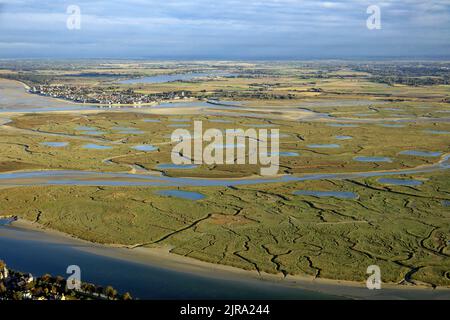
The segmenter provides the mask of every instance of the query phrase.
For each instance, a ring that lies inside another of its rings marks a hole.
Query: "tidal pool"
[[[70,143],[66,142],[44,142],[40,144],[42,145],[52,147],[57,147],[57,148],[69,146],[67,145]]]
[[[274,153],[268,152],[269,157],[270,156],[274,155],[273,156],[277,155],[283,157],[296,157],[300,156],[300,154],[296,152],[278,152]],[[261,152],[260,155],[265,155],[265,153]]]
[[[312,148],[340,148],[340,145],[336,144],[309,144],[311,145],[307,145],[307,147]]]
[[[218,149],[229,149],[240,148],[244,148],[247,146],[244,144],[217,144],[213,146],[215,147],[213,148]]]
[[[438,157],[442,155],[442,152],[437,152],[421,151],[411,150],[407,150],[399,153],[399,155],[417,156],[424,157]]]
[[[152,123],[159,123],[162,121],[158,119],[143,119],[143,122]]]
[[[334,139],[341,140],[350,140],[354,138],[351,136],[339,135],[334,137],[336,138]]]
[[[158,150],[158,148],[154,146],[150,145],[139,145],[137,146],[133,146],[132,148],[139,151],[145,151],[147,152],[154,151]]]
[[[273,155],[277,155],[278,154],[279,156],[286,157],[295,157],[300,156],[300,154],[296,152],[279,152],[277,153],[273,153]]]
[[[358,156],[360,157],[355,157],[354,160],[360,162],[392,162],[392,159],[388,157],[370,157]]]
[[[397,179],[392,178],[380,178],[382,179],[378,179],[378,182],[382,184],[392,185],[407,186],[418,186],[423,184],[423,182],[418,180]]]
[[[351,192],[328,191],[314,191],[301,190],[293,192],[294,195],[303,195],[307,196],[320,197],[320,198],[325,197],[332,197],[340,199],[358,199],[359,197],[357,193]]]
[[[162,190],[164,191],[160,191],[156,192],[156,194],[164,196],[175,197],[188,200],[192,200],[196,201],[204,199],[205,197],[203,194],[195,192],[191,192],[178,190]]]
[[[95,144],[87,144],[82,147],[85,149],[90,149],[103,150],[112,149],[112,147],[108,146],[99,145]]]

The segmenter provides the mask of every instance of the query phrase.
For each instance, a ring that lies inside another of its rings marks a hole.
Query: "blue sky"
[[[379,57],[450,57],[450,0],[386,0],[382,1],[348,0],[329,1],[313,0],[152,0],[105,1],[85,0],[0,0],[0,58],[48,57],[53,58],[158,58],[189,59],[281,59]],[[377,5],[381,8],[382,20],[382,30],[368,30],[366,26],[368,15],[366,11],[369,5]],[[67,30],[66,23],[68,16],[66,10],[69,5],[78,5],[81,10],[81,30]]]

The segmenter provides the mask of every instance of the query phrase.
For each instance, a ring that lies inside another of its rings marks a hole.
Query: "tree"
[[[105,293],[108,298],[112,300],[116,297],[117,293],[117,292],[113,287],[109,286],[107,286],[105,290]]]
[[[131,300],[133,299],[130,293],[129,292],[126,292],[124,295],[123,293],[122,300]]]
[[[0,281],[0,296],[1,296],[6,293],[7,289],[2,281],[1,283]]]

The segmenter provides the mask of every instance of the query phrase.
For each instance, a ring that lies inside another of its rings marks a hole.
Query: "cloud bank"
[[[130,58],[245,59],[357,58],[372,57],[429,57],[450,56],[450,0],[425,1],[420,0],[385,0],[381,1],[349,0],[328,1],[314,0],[164,0],[95,1],[79,0],[65,1],[37,0],[0,0],[0,57],[7,58],[21,57],[96,58]],[[368,30],[366,26],[367,15],[366,10],[369,5],[378,5],[381,9],[382,30]],[[66,23],[69,16],[66,11],[69,5],[78,5],[81,10],[81,30],[67,30]]]

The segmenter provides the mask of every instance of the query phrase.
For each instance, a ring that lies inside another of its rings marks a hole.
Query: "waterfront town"
[[[131,294],[127,293],[120,295],[112,286],[102,287],[87,283],[82,283],[79,290],[71,289],[67,288],[67,280],[60,276],[54,277],[50,275],[44,275],[40,277],[34,278],[32,274],[28,273],[24,273],[8,269],[4,262],[0,259],[0,300],[132,300]]]
[[[155,104],[163,101],[178,100],[184,100],[192,97],[192,93],[188,91],[178,91],[146,94],[138,93],[131,89],[119,90],[115,87],[111,87],[107,88],[91,86],[55,85],[37,85],[39,86],[34,86],[29,89],[30,93],[49,97],[62,99],[74,102],[81,103],[99,104],[108,106],[117,105],[130,105],[137,106],[142,105]]]

